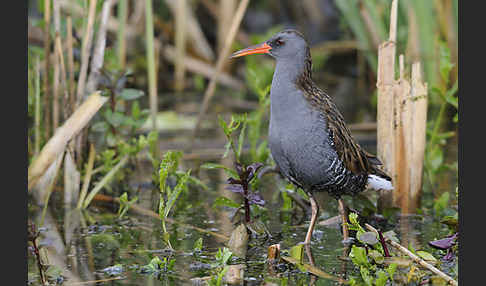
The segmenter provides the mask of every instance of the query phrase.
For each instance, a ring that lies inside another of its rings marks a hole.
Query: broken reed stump
[[[414,213],[420,202],[425,144],[427,105],[427,85],[422,80],[421,76],[420,63],[416,62],[412,66],[411,81],[406,78],[404,70],[404,56],[400,56],[399,79],[395,80],[396,37],[397,0],[393,0],[390,23],[390,35],[388,40],[379,46],[378,58],[377,90],[378,94],[377,129],[377,147],[378,155],[383,163],[384,170],[392,177],[394,188],[393,192],[381,191],[378,206],[380,210],[392,206],[399,207],[403,213]]]

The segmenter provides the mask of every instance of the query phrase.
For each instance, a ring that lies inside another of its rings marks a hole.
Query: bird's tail
[[[371,164],[371,174],[368,175],[368,186],[376,190],[393,190],[394,188],[392,183],[392,179],[382,170],[378,166],[382,165],[381,161],[376,156],[369,153],[365,152],[366,157]]]
[[[391,181],[388,176],[385,178],[378,175],[373,174],[369,174],[371,175],[368,175],[368,181],[367,179],[368,186],[376,190],[393,190],[394,188]]]

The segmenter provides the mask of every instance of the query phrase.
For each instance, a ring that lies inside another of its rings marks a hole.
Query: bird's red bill
[[[271,46],[266,43],[262,43],[264,44],[260,44],[248,47],[244,49],[240,50],[236,52],[231,55],[231,58],[234,58],[248,55],[255,54],[262,54],[267,53],[272,49]]]

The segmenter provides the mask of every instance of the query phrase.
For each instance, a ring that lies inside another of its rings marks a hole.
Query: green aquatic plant
[[[449,49],[446,44],[442,42],[439,47],[441,84],[432,85],[431,92],[436,98],[439,103],[439,109],[432,121],[429,121],[427,128],[427,141],[425,157],[425,171],[430,185],[434,186],[437,180],[437,176],[447,170],[457,170],[457,162],[449,165],[444,163],[444,150],[448,139],[456,135],[455,131],[442,131],[444,127],[447,110],[451,108],[455,109],[455,114],[452,120],[455,125],[458,121],[458,99],[457,95],[458,87],[458,80],[451,84],[452,70],[455,66],[451,62]]]
[[[120,200],[120,204],[118,212],[118,217],[121,218],[123,217],[133,203],[134,204],[138,199],[138,197],[135,197],[130,200],[128,200],[128,196],[126,192],[118,199]]]
[[[101,69],[100,87],[109,98],[109,105],[103,107],[100,112],[101,116],[101,120],[99,120],[92,125],[91,130],[100,136],[106,144],[110,147],[114,146],[123,136],[134,136],[136,130],[140,128],[148,118],[149,112],[147,109],[141,109],[138,100],[145,95],[143,91],[131,88],[124,88],[131,72],[117,71],[110,71]]]
[[[236,211],[243,207],[245,214],[245,222],[248,223],[251,221],[250,208],[251,205],[256,205],[263,206],[265,202],[258,192],[252,189],[251,186],[257,178],[257,173],[263,164],[258,162],[247,165],[242,162],[241,154],[245,138],[245,132],[247,124],[247,115],[245,114],[241,116],[233,115],[229,124],[219,117],[219,122],[228,141],[225,152],[224,157],[232,150],[235,156],[235,165],[234,170],[220,164],[208,163],[202,165],[201,168],[210,169],[223,169],[229,177],[227,181],[229,185],[226,189],[239,194],[243,197],[243,206],[226,197],[219,197],[215,202],[216,205],[222,205],[233,208],[237,208]],[[241,127],[237,143],[235,141],[233,134]]]
[[[378,237],[374,232],[367,231],[358,223],[358,215],[355,213],[350,213],[348,226],[349,230],[356,231],[356,238],[359,244],[357,245],[352,245],[349,257],[355,266],[359,267],[360,273],[360,280],[353,278],[350,279],[350,285],[365,285],[370,286],[374,285],[381,286],[387,285],[386,284],[389,279],[393,283],[393,276],[397,266],[394,262],[387,267],[384,267],[384,261],[386,256],[390,256],[382,237]]]
[[[141,273],[154,274],[156,275],[166,273],[173,271],[176,260],[175,258],[171,258],[163,257],[162,261],[158,256],[154,256],[148,264],[141,267]]]
[[[223,281],[224,276],[228,270],[229,269],[228,264],[229,259],[231,258],[233,254],[228,248],[224,247],[222,248],[224,249],[219,248],[218,251],[215,256],[215,260],[211,265],[211,267],[217,272],[213,275],[212,275],[210,280],[208,280],[208,285],[213,286],[221,286]]]
[[[159,168],[159,185],[160,195],[159,208],[158,210],[161,221],[162,221],[163,235],[164,242],[172,249],[170,241],[170,235],[166,228],[165,223],[170,211],[174,205],[178,197],[182,191],[187,190],[187,182],[190,172],[190,170],[178,178],[178,182],[176,186],[172,188],[168,185],[167,178],[171,175],[176,175],[176,171],[181,157],[182,157],[182,152],[178,151],[169,151],[165,153]]]
[[[184,171],[178,170],[179,162],[184,154],[180,151],[167,151],[164,155],[158,167],[158,175],[157,180],[160,193],[160,198],[158,212],[162,223],[163,235],[164,241],[171,250],[172,246],[170,242],[170,235],[166,228],[166,224],[165,223],[170,213],[182,192],[187,192],[190,183],[207,190],[207,186],[198,179],[190,175],[192,170]],[[174,178],[175,184],[170,182]]]

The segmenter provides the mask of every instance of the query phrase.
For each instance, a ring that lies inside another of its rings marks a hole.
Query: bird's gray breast
[[[290,90],[287,88],[281,89],[272,87],[271,96],[271,112],[269,132],[269,145],[273,158],[283,174],[293,182],[306,189],[311,189],[315,186],[320,185],[326,185],[332,182],[335,176],[334,172],[336,168],[342,165],[336,154],[331,142],[327,128],[327,123],[325,117],[316,109],[311,106],[303,96],[302,91],[295,89],[289,94],[285,94],[285,90]]]

